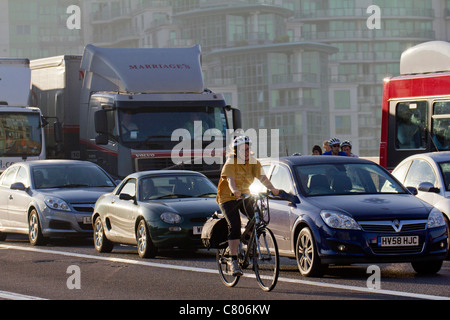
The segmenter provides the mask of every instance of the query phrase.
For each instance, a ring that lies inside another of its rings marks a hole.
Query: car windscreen
[[[42,148],[41,122],[39,113],[2,112],[2,121],[0,121],[0,156],[8,157],[21,156],[19,157],[38,156],[42,153]]]
[[[216,197],[217,189],[215,185],[208,179],[202,176],[192,175],[171,175],[167,176],[163,176],[145,177],[139,180],[140,200],[151,200],[169,198],[180,198],[203,197]]]
[[[450,162],[442,162],[438,164],[441,170],[444,183],[446,191],[450,191]]]
[[[301,165],[295,166],[296,179],[303,195],[308,196],[336,195],[357,194],[364,194],[407,193],[407,191],[387,172],[380,167],[374,164],[349,163],[347,164],[333,164],[321,164]]]
[[[89,187],[114,187],[115,185],[108,175],[107,175],[99,168],[95,166],[73,165],[51,165],[34,167],[32,170],[32,178],[36,189],[51,188],[66,188]]]

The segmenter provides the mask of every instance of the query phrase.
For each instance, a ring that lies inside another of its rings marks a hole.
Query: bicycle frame
[[[260,217],[261,212],[260,208],[257,203],[257,201],[261,201],[262,197],[267,197],[267,194],[263,193],[259,193],[257,198],[254,196],[248,196],[242,200],[250,199],[256,201],[252,205],[254,210],[252,210],[254,213],[253,217],[250,219],[244,231],[241,236],[241,244],[247,242],[245,238],[249,232],[250,233],[250,237],[248,241],[247,250],[245,250],[245,254],[242,260],[242,264],[248,263],[248,260],[253,248],[252,246],[257,242],[253,240],[257,238],[257,231],[259,228],[266,227],[270,219],[270,215],[269,210],[267,205],[268,216],[268,220],[267,222]],[[258,245],[257,247],[258,253],[261,254],[261,251]],[[248,219],[249,217],[248,212],[244,212]],[[244,210],[246,210],[246,206],[244,204]],[[267,242],[265,244],[267,247]]]

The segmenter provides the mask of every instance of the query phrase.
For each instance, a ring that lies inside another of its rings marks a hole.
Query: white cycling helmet
[[[340,145],[340,140],[337,138],[333,138],[329,139],[328,143],[330,147],[334,145]]]
[[[350,141],[346,140],[344,141],[340,144],[340,146],[341,148],[345,146],[349,146],[352,147],[352,145]]]
[[[251,141],[249,137],[247,136],[238,136],[234,138],[232,143],[232,147],[235,148],[240,145],[244,144],[248,144],[251,145]]]

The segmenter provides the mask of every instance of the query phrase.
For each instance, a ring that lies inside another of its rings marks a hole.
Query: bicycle
[[[272,290],[276,285],[279,274],[279,255],[277,243],[273,233],[267,226],[270,221],[270,216],[268,198],[268,193],[260,193],[256,195],[243,195],[240,201],[251,201],[254,214],[250,220],[248,212],[244,212],[249,219],[246,227],[241,236],[238,257],[238,261],[242,269],[247,268],[252,261],[252,267],[258,283],[262,290],[267,292]],[[227,287],[234,287],[238,282],[241,276],[234,276],[230,271],[231,259],[228,246],[220,248],[216,250],[216,259],[221,280]]]

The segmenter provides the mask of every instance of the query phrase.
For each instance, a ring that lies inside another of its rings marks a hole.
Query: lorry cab
[[[218,180],[225,153],[227,130],[240,127],[240,112],[227,105],[222,94],[205,89],[201,67],[201,51],[199,45],[189,48],[153,49],[114,49],[100,48],[88,45],[83,56],[81,67],[85,77],[81,91],[80,116],[81,157],[97,162],[109,172],[118,177],[123,177],[135,171],[166,169],[188,169],[202,172],[213,180]]]

